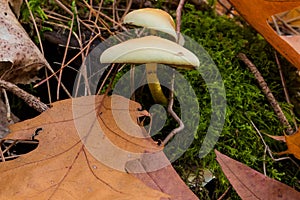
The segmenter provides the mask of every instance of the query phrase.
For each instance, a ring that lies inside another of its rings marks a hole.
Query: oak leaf
[[[11,10],[9,6],[8,0],[0,0],[0,63],[0,79],[15,83],[19,83],[26,84],[34,81],[38,79],[36,76],[38,71],[42,66],[49,65],[42,55],[39,50],[31,40],[26,32],[20,24]],[[10,3],[18,15],[20,1],[10,1]]]
[[[270,199],[270,200],[277,199],[275,200],[282,199],[296,200],[300,198],[300,193],[288,186],[280,182],[270,178],[237,161],[232,159],[225,155],[215,150],[217,156],[217,160],[221,166],[224,173],[240,197],[244,200],[251,200]]]
[[[5,139],[30,140],[37,129],[43,129],[34,138],[40,141],[36,149],[14,160],[0,163],[0,177],[3,181],[1,185],[0,199],[67,199],[123,199],[185,199],[165,187],[174,187],[179,191],[185,191],[189,199],[198,199],[188,189],[179,178],[171,179],[177,184],[169,183],[160,189],[159,184],[154,187],[150,184],[151,180],[138,179],[137,177],[143,177],[164,171],[167,175],[174,173],[174,169],[169,170],[170,165],[156,171],[149,172],[146,165],[138,169],[131,163],[146,163],[144,157],[151,158],[153,167],[153,158],[163,156],[162,149],[151,138],[146,136],[146,131],[136,123],[138,117],[147,113],[141,112],[139,104],[119,96],[114,95],[110,97],[96,96],[82,97],[70,100],[65,100],[54,103],[52,108],[44,112],[36,118],[15,124],[11,126],[11,132]],[[103,150],[101,145],[110,140],[114,146],[128,153],[127,160],[109,148]],[[125,124],[134,126],[127,129],[134,132],[132,136],[123,131]],[[99,125],[105,134],[97,138],[96,129]],[[164,179],[164,174],[160,174],[160,179],[152,179],[152,182],[159,182]],[[110,162],[117,162],[116,167],[111,167]],[[88,130],[85,134],[77,133],[84,130]],[[105,155],[104,158],[94,154],[96,153]],[[124,171],[116,169],[124,167]],[[97,149],[102,151],[95,151]]]

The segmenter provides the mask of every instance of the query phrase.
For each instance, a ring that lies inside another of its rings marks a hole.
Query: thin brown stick
[[[166,138],[162,141],[161,145],[163,146],[167,144],[171,138],[177,134],[179,132],[183,130],[185,126],[181,119],[180,119],[174,111],[173,109],[174,99],[174,88],[175,76],[175,72],[173,71],[171,83],[171,87],[169,101],[168,108],[168,112],[176,121],[179,125],[180,126],[176,128],[171,131]],[[184,3],[184,0],[180,0],[176,12],[176,20],[177,26],[176,25],[177,37],[178,35],[177,43],[179,40],[180,31],[181,21],[181,15]]]
[[[95,35],[84,48],[79,51],[81,52],[79,52],[71,59],[58,70],[55,72],[51,69],[53,68],[48,68],[51,72],[52,74],[35,85],[34,86],[33,88],[35,88],[46,82],[48,80],[54,76],[58,78],[56,74],[61,71],[64,67],[66,67],[72,62],[79,56],[83,53],[82,52],[88,48],[89,48],[90,44],[100,35]],[[73,96],[69,95],[70,98]]]
[[[219,200],[220,200],[224,199],[227,194],[231,188],[231,186],[229,186],[225,191],[218,199]]]
[[[262,90],[263,91],[274,110],[279,119],[280,122],[286,127],[286,131],[289,135],[293,133],[295,133],[294,132],[291,126],[285,116],[281,108],[276,100],[267,84],[262,76],[254,64],[249,60],[245,54],[241,53],[239,53],[238,56],[246,65],[254,75],[258,82]]]
[[[73,30],[74,18],[74,16],[72,16],[72,17],[69,33],[67,40],[67,41],[64,53],[62,62],[61,66],[61,70],[60,70],[58,83],[57,88],[57,100],[59,100],[60,88],[62,76],[63,70],[67,55],[69,50],[69,46]]]
[[[283,74],[282,72],[282,68],[279,60],[277,54],[276,50],[275,52],[275,58],[278,68],[282,84],[285,96],[287,103],[291,104],[290,98],[288,92],[285,79]],[[290,112],[293,118],[293,122],[296,129],[297,129],[298,125],[297,127],[297,123],[296,121],[294,112],[291,109]]]
[[[10,150],[14,145],[15,147],[15,145],[18,141],[19,140],[14,140],[8,147],[7,146],[3,152],[3,154],[4,154]]]
[[[0,157],[3,162],[5,162],[5,157],[1,147],[0,148]]]
[[[287,103],[291,104],[291,103],[287,89],[286,84],[282,71],[281,65],[278,58],[276,51],[275,53],[275,58],[278,68],[282,84],[285,96]]]
[[[22,155],[12,155],[14,156],[5,157],[6,160],[9,160],[17,158],[21,156]],[[3,158],[0,158],[0,162],[4,162],[6,161],[1,159]]]
[[[166,138],[162,141],[161,145],[163,146],[167,144],[171,138],[177,134],[179,132],[183,130],[185,126],[183,122],[182,121],[173,110],[174,96],[174,91],[173,93],[174,88],[175,74],[173,71],[173,76],[171,82],[171,89],[169,101],[168,108],[168,112],[176,121],[179,125],[180,126],[176,128],[171,131]]]
[[[300,168],[300,166],[296,163],[298,162],[294,161],[291,157],[283,157],[275,159],[273,155],[273,153],[269,147],[264,140],[261,133],[260,132],[256,126],[251,119],[250,122],[258,134],[262,141],[265,147],[264,153],[265,152],[267,152],[272,160],[276,162],[278,161],[287,160],[287,159],[291,161],[299,168]],[[264,173],[266,176],[266,169],[265,164],[266,166],[265,160],[265,156],[264,154],[264,158],[263,167]],[[277,154],[278,156],[278,153]]]
[[[8,122],[11,122],[12,120],[11,115],[11,111],[9,102],[7,94],[5,89],[2,89],[2,91],[5,101],[6,108],[7,114],[6,115]]]
[[[48,106],[42,102],[34,96],[21,89],[16,85],[12,83],[2,80],[0,80],[0,87],[1,87],[11,92],[17,96],[22,99],[31,107],[40,112],[42,112],[48,109]]]
[[[275,18],[281,22],[289,31],[292,31],[290,32],[296,35],[300,35],[300,33],[298,32],[292,27],[287,23],[280,17],[277,15],[275,15]]]
[[[28,0],[25,0],[27,8],[28,8],[32,21],[34,25],[35,30],[37,35],[40,47],[40,49],[43,55],[44,55],[44,51],[42,42],[37,24],[34,16],[30,8]],[[47,87],[49,99],[49,103],[53,102],[52,101],[51,98],[50,89],[50,85],[48,79],[47,81]],[[47,69],[45,69],[45,73],[46,77],[48,76]]]
[[[180,31],[181,27],[181,21],[182,11],[185,1],[186,0],[180,0],[180,1],[176,10],[176,30],[178,38],[179,38],[179,36],[181,29]]]
[[[33,24],[37,35],[38,39],[42,54],[44,55],[44,52],[41,38],[39,32],[38,28],[37,27],[36,20],[35,22],[35,17],[34,17],[29,5],[28,0],[25,0],[27,8],[28,8]]]
[[[58,5],[60,7],[64,10],[69,14],[72,16],[73,16],[73,15],[72,11],[67,8],[63,3],[58,0],[54,0]]]
[[[132,4],[132,0],[129,0],[127,4],[126,8],[120,20],[121,21],[123,21],[126,15],[127,15],[131,8]]]
[[[278,35],[282,35],[282,34],[280,30],[276,20],[274,16],[271,16],[273,23],[275,27],[276,31]]]

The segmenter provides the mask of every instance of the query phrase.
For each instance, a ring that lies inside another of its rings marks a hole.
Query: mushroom
[[[118,45],[112,47],[103,52],[100,59],[102,63],[111,63],[115,62],[124,63],[146,63],[146,75],[148,84],[153,98],[156,103],[160,103],[166,105],[168,101],[163,93],[157,74],[157,63],[167,64],[186,69],[194,69],[195,66],[199,66],[199,60],[194,54],[176,43],[156,36],[146,36],[146,37],[129,40]],[[171,16],[163,10],[150,8],[145,8],[143,9],[135,10],[127,14],[124,18],[123,23],[152,29],[152,33],[159,31],[166,33],[172,36],[179,44],[184,45],[184,39],[181,34],[177,34],[175,30],[175,24]],[[119,55],[116,59],[115,55]]]
[[[160,31],[167,33],[172,36],[177,40],[177,34],[175,30],[175,24],[171,16],[166,12],[162,10],[158,9],[148,8],[143,8],[145,9],[141,9],[135,10],[127,14],[124,18],[123,22],[126,24],[130,24],[132,25],[144,27]]]
[[[200,63],[196,55],[191,52],[180,45],[176,43],[166,39],[155,36],[147,36],[139,38],[131,39],[111,47],[107,49],[101,54],[100,59],[100,63],[125,63],[142,64],[146,64],[147,78],[149,85],[150,90],[154,100],[158,103],[167,104],[167,99],[162,92],[159,81],[156,75],[157,63],[165,64],[170,65],[177,68],[190,69],[194,69],[199,66]]]
[[[113,46],[105,50],[100,57],[100,63],[132,63],[137,64],[158,63],[172,65],[178,68],[190,69],[194,69],[199,66],[199,61],[196,55],[191,52],[180,45],[176,43],[166,39],[155,36],[147,36],[139,38],[131,39],[121,43]]]
[[[145,27],[150,29],[160,31],[168,34],[172,36],[177,42],[183,46],[184,42],[184,39],[180,33],[177,35],[175,28],[175,24],[172,17],[168,13],[164,11],[159,9],[149,8],[145,8],[143,9],[135,10],[127,14],[124,18],[124,23],[133,25]],[[156,103],[161,103],[166,105],[168,101],[162,91],[159,80],[156,73],[157,69],[157,64],[146,64],[147,79],[151,93],[153,98]],[[156,33],[153,30],[152,33]]]

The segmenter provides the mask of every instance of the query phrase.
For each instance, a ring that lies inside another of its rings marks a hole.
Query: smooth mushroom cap
[[[176,67],[187,69],[194,69],[200,65],[199,60],[195,54],[176,43],[166,39],[155,36],[144,36],[146,37],[131,39],[111,47],[107,49],[101,54],[100,59],[100,63],[132,63],[136,64],[153,63],[158,63],[172,65]]]
[[[141,9],[135,10],[127,14],[124,19],[124,23],[127,24],[132,24],[132,25],[144,27],[164,32],[172,36],[177,40],[177,34],[175,30],[175,24],[172,17],[166,12],[162,10],[158,9],[148,8],[143,8],[145,9]]]

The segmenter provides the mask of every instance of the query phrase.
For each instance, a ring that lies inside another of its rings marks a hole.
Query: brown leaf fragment
[[[174,169],[169,161],[165,155],[161,152],[160,154],[149,154],[143,155],[141,159],[130,161],[126,164],[126,168],[128,172],[133,174],[136,177],[144,182],[145,184],[154,189],[170,195],[171,197],[165,199],[180,200],[194,200],[198,199],[196,195],[192,193],[190,189],[187,186],[181,179]],[[162,164],[165,166],[161,168]],[[136,173],[137,171],[142,173]]]
[[[237,161],[232,159],[216,150],[215,151],[217,156],[217,160],[221,166],[224,173],[240,197],[244,200],[262,200],[260,199],[269,200],[281,200],[279,199],[286,200],[296,200],[300,198],[300,193],[288,186],[280,182],[270,178]]]
[[[277,136],[270,135],[268,134],[266,135],[276,140],[285,142],[288,148],[286,151],[281,152],[277,153],[278,155],[289,154],[293,154],[296,158],[300,160],[300,129],[298,129],[298,131],[291,135]]]
[[[116,123],[109,113],[115,112],[115,118],[118,119],[124,114],[123,108],[127,101],[129,104],[129,114],[132,118],[127,118],[129,125],[134,116],[138,115],[137,108],[139,104],[121,97],[115,97],[119,102],[115,102],[117,106],[112,106],[112,97],[106,97],[103,101],[103,96],[91,96],[65,100],[54,103],[52,108],[44,112],[35,118],[18,123],[11,126],[11,133],[5,139],[23,139],[30,140],[37,129],[43,129],[35,137],[39,142],[38,148],[14,160],[0,163],[0,180],[6,180],[1,182],[0,199],[13,200],[28,200],[61,199],[68,200],[97,199],[147,200],[169,198],[169,195],[146,185],[141,181],[130,174],[116,169],[99,160],[87,144],[83,144],[78,133],[80,130],[75,124],[81,122],[90,125],[108,127],[104,132],[103,140],[95,141],[101,148],[101,143],[109,139],[117,146],[122,143],[128,143],[128,146],[124,145],[118,148],[122,149],[123,147],[132,152],[160,152],[161,148],[150,138],[137,138],[132,141],[127,139],[135,138],[132,136],[128,136],[117,127]],[[105,155],[107,159],[117,162],[120,156],[108,150],[97,153]],[[96,117],[89,116],[92,123],[87,123],[87,115],[93,110],[83,110],[92,108],[97,113]],[[86,134],[85,141],[96,139],[93,137],[89,138],[90,134],[95,135],[93,127],[89,127],[90,132]],[[82,113],[73,114],[80,109]],[[82,107],[76,111],[75,107]],[[136,123],[137,118],[133,119]]]
[[[298,39],[292,39],[294,42],[295,40],[299,41],[299,37],[300,36],[279,36],[268,23],[268,19],[273,15],[293,9],[300,6],[300,1],[298,0],[245,0],[228,0],[245,20],[263,36],[272,46],[297,68],[300,69],[300,61],[299,57],[300,53],[300,43],[291,42],[291,38],[298,38]]]
[[[27,33],[19,23],[14,14],[11,10],[9,6],[8,0],[0,0],[0,66],[0,79],[15,83],[19,83],[26,84],[34,81],[38,79],[36,76],[37,73],[40,68],[45,65],[49,65],[34,43],[31,40]],[[19,8],[18,8],[20,1],[10,1],[10,3],[13,7],[17,13]]]
[[[291,135],[285,135],[287,147],[288,147],[288,153],[293,154],[296,158],[300,160],[300,129],[297,129],[299,130],[295,133]]]

